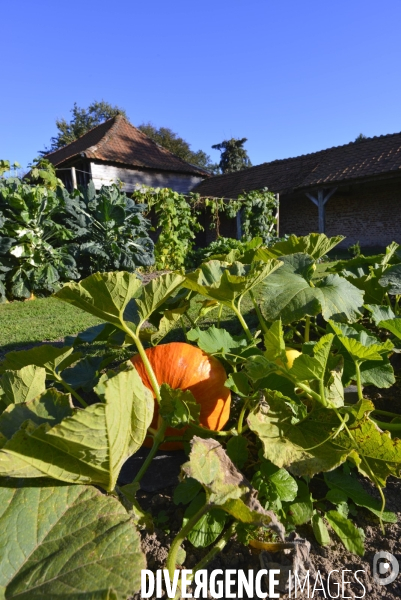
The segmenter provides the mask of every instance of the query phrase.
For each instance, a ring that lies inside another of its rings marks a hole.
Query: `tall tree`
[[[48,153],[56,150],[70,143],[78,138],[94,127],[119,114],[126,116],[125,110],[117,106],[114,106],[102,100],[101,102],[94,101],[87,109],[78,107],[77,103],[74,103],[73,109],[71,109],[72,115],[72,119],[68,122],[64,118],[55,120],[58,131],[57,135],[51,138],[51,146],[42,151],[38,152],[43,156]]]
[[[229,173],[245,169],[252,166],[252,164],[246,151],[243,147],[248,138],[236,139],[238,138],[232,138],[212,146],[213,149],[217,149],[221,152],[221,156],[219,164],[219,167],[222,173]]]
[[[210,156],[201,150],[195,152],[191,150],[191,145],[169,128],[163,127],[157,128],[150,122],[148,123],[144,123],[138,126],[141,131],[157,143],[172,152],[183,160],[201,168],[208,170],[213,170],[217,165],[212,164]]]

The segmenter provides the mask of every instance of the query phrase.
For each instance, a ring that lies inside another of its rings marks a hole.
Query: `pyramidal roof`
[[[297,190],[301,191],[314,186],[325,187],[359,181],[373,177],[401,176],[401,133],[395,133],[366,139],[296,157],[277,160],[265,163],[239,171],[212,177],[198,184],[193,191],[205,196],[235,198],[242,193],[267,187],[275,193],[286,193]]]
[[[133,167],[193,174],[205,177],[210,175],[208,172],[183,160],[165,148],[158,144],[131,124],[123,115],[117,115],[92,129],[71,143],[45,156],[54,166],[59,166],[66,161],[75,157],[81,156],[89,159],[122,164],[127,167]]]

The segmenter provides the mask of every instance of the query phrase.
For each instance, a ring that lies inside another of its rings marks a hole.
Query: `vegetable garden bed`
[[[382,255],[339,262],[322,269],[320,259],[342,239],[313,234],[302,239],[294,236],[267,249],[255,243],[208,262],[188,274],[166,273],[144,285],[135,275],[124,272],[94,274],[79,283],[66,284],[55,297],[101,320],[61,348],[47,345],[7,354],[0,366],[0,450],[1,502],[0,527],[5,553],[0,562],[0,588],[5,598],[127,598],[139,593],[141,572],[146,564],[138,531],[150,570],[166,566],[171,578],[177,568],[259,568],[259,557],[250,548],[262,545],[270,554],[261,553],[263,561],[278,563],[284,574],[288,568],[319,570],[324,582],[331,569],[366,570],[361,578],[371,598],[382,596],[382,588],[372,580],[370,564],[375,551],[388,550],[400,559],[398,519],[401,461],[401,413],[396,375],[401,332],[398,303],[401,296],[401,260],[395,243]],[[168,442],[183,445],[181,482],[154,494],[140,489],[141,480],[160,446]],[[141,467],[127,477],[127,465],[142,448],[146,437],[154,442]],[[117,365],[115,351],[81,355],[82,343],[118,348],[120,358]],[[385,588],[386,598],[400,597],[397,580]],[[186,343],[168,343],[168,335],[180,328]],[[224,328],[227,311],[234,316],[241,333],[234,327]],[[355,399],[343,391],[350,383],[356,387]],[[362,587],[357,583],[347,592],[362,596]],[[203,319],[213,313],[217,325],[208,326]],[[133,363],[121,361],[139,352]],[[218,384],[203,390],[217,376]],[[246,301],[254,313],[243,310]]]

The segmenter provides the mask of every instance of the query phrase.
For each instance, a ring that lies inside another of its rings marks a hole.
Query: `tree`
[[[73,116],[69,123],[64,118],[56,120],[56,125],[58,130],[58,134],[51,138],[51,145],[43,151],[39,151],[39,155],[43,156],[64,146],[72,142],[94,127],[119,114],[126,116],[125,110],[117,106],[113,106],[103,100],[100,102],[95,101],[86,109],[78,107],[76,102],[71,110]]]
[[[144,123],[138,126],[137,128],[157,143],[170,151],[180,158],[191,164],[207,170],[213,170],[216,166],[211,161],[211,157],[201,150],[196,152],[192,151],[189,143],[175,133],[169,128],[163,127],[157,128],[150,122],[148,123]]]
[[[357,138],[353,141],[357,143],[366,139],[368,139],[367,136],[362,133],[361,133],[356,137]]]
[[[222,173],[229,173],[245,169],[252,166],[252,164],[248,156],[247,151],[242,147],[247,140],[247,138],[238,139],[236,138],[232,138],[212,146],[213,149],[217,149],[221,152],[221,156],[219,164],[219,167]]]

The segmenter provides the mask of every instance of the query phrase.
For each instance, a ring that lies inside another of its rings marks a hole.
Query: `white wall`
[[[144,185],[156,188],[158,187],[169,188],[181,193],[187,193],[204,178],[197,176],[163,172],[143,171],[118,167],[102,164],[97,164],[92,162],[90,166],[93,180],[96,189],[100,189],[101,185],[109,185],[120,180],[124,183],[123,191],[130,193],[134,192],[139,186]]]

